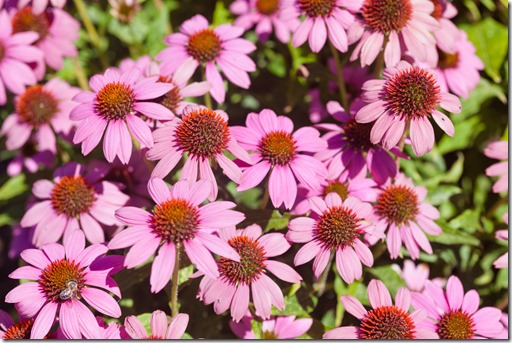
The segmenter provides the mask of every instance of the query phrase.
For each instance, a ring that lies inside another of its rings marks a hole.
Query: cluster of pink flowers
[[[307,277],[294,268],[311,262],[315,281],[334,275],[348,285],[358,282],[380,253],[394,260],[406,257],[415,260],[434,251],[428,236],[441,235],[440,211],[427,201],[427,189],[407,176],[399,161],[424,155],[433,150],[436,139],[432,119],[449,137],[456,134],[449,114],[461,112],[461,100],[478,84],[483,66],[467,36],[450,21],[456,13],[454,6],[441,0],[235,0],[230,7],[235,22],[214,27],[199,13],[181,23],[179,30],[165,37],[166,48],[155,55],[125,60],[88,79],[88,89],[79,89],[51,75],[63,67],[64,58],[76,57],[80,24],[63,9],[66,0],[21,0],[12,8],[0,1],[0,106],[12,102],[14,110],[3,122],[0,135],[6,137],[6,149],[18,153],[6,170],[12,176],[28,171],[53,170],[53,177],[36,175],[24,215],[16,227],[20,242],[12,252],[25,262],[8,277],[25,281],[7,293],[4,302],[15,305],[18,321],[0,311],[0,338],[130,339],[178,339],[184,336],[190,317],[171,299],[172,319],[162,310],[152,312],[149,332],[135,315],[123,315],[119,301],[123,293],[112,275],[150,264],[148,279],[151,293],[178,292],[179,271],[188,260],[196,270],[189,279],[200,277],[197,298],[219,315],[229,311],[231,329],[239,338],[299,338],[311,329],[313,319],[278,314],[286,309],[288,296],[281,285],[299,287]],[[336,327],[322,334],[325,339],[433,339],[502,338],[505,334],[500,309],[480,306],[480,297],[474,289],[465,293],[459,277],[429,280],[429,266],[406,260],[399,271],[408,287],[399,288],[393,300],[384,282],[372,279],[366,288],[370,310],[351,294],[338,299],[357,325]],[[245,125],[231,126],[226,85],[250,89],[257,45],[242,35],[254,26],[261,44],[275,37],[284,44],[318,53],[330,45],[337,78],[356,88],[348,91],[343,83],[329,84],[330,98],[339,91],[341,99],[325,101],[319,89],[309,89],[313,98],[310,109],[311,126],[298,127],[283,111],[264,108],[243,115]],[[293,215],[285,232],[267,232],[238,205],[225,186],[230,181],[238,193],[260,187],[263,192],[260,208]],[[494,193],[508,191],[507,142],[494,142],[484,152],[486,156],[503,161],[489,167],[485,174],[500,177],[493,187]],[[81,148],[80,164],[60,152],[60,140]],[[346,53],[352,64],[340,69],[339,53]],[[508,268],[508,254],[495,261],[496,268]],[[497,238],[507,241],[509,232],[497,231]],[[262,332],[254,332],[254,321],[261,322]],[[293,266],[286,264],[284,255],[293,260]],[[376,244],[384,248],[377,254]]]

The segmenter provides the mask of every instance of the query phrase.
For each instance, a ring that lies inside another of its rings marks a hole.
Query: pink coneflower
[[[113,321],[108,324],[104,322],[103,317],[95,316],[98,327],[100,335],[98,338],[102,340],[113,339],[121,339],[126,340],[131,338],[125,331],[124,327],[120,326],[119,323]],[[47,337],[47,338],[59,340],[63,340],[67,339],[67,338],[62,329],[58,327],[56,332],[53,337]],[[83,336],[79,339],[86,339]]]
[[[404,260],[402,269],[397,265],[395,264],[391,266],[393,269],[399,273],[410,291],[420,292],[424,289],[425,283],[429,278],[429,268],[428,264],[424,263],[420,263],[416,266],[413,261],[409,260]]]
[[[55,70],[60,70],[63,66],[63,59],[66,57],[77,57],[77,50],[73,43],[79,38],[79,32],[80,26],[79,22],[66,12],[57,8],[48,9],[38,14],[33,13],[31,6],[27,6],[11,14],[12,18],[13,33],[32,31],[38,33],[39,38],[34,44],[43,51],[46,64]],[[39,64],[36,68],[36,72],[40,79],[43,77],[45,72],[44,64]]]
[[[402,61],[394,67],[385,69],[384,74],[385,80],[373,80],[366,82],[363,86],[363,91],[362,99],[369,104],[359,110],[355,116],[356,122],[367,123],[375,122],[371,130],[370,141],[375,144],[381,142],[386,149],[390,149],[396,146],[410,125],[410,137],[415,154],[421,156],[432,149],[435,138],[433,128],[427,117],[431,116],[441,129],[452,137],[454,133],[454,128],[452,123],[446,115],[437,110],[438,106],[452,113],[459,113],[461,109],[461,104],[458,98],[451,94],[442,92],[433,74],[428,70],[411,66],[408,62]]]
[[[109,257],[102,257],[108,250],[105,245],[95,244],[85,248],[85,238],[83,232],[76,229],[64,245],[53,243],[44,245],[42,250],[34,249],[27,249],[20,255],[30,266],[20,267],[8,276],[13,279],[25,279],[37,281],[24,283],[11,290],[6,296],[5,302],[14,304],[22,317],[34,319],[30,339],[42,339],[49,331],[58,315],[61,328],[67,338],[74,339],[85,337],[91,339],[100,338],[99,328],[95,318],[90,309],[83,304],[79,299],[83,298],[88,304],[98,311],[109,316],[117,318],[121,315],[121,310],[115,299],[104,290],[111,292],[120,298],[120,291],[116,283],[109,275],[115,271],[111,264],[102,262]]]
[[[277,208],[283,203],[287,209],[291,209],[296,199],[297,191],[297,180],[309,189],[321,191],[321,184],[325,178],[326,172],[325,166],[318,160],[313,157],[302,153],[318,152],[326,148],[327,143],[320,138],[320,134],[316,129],[309,127],[300,128],[293,134],[293,123],[288,117],[282,116],[277,117],[274,111],[265,109],[258,113],[249,113],[246,120],[246,127],[237,126],[231,128],[233,134],[242,147],[257,152],[251,156],[255,164],[246,168],[243,172],[241,183],[237,189],[241,191],[252,188],[260,184],[270,170],[268,185],[269,193],[273,206]]]
[[[293,5],[294,0],[237,0],[230,5],[230,11],[239,17],[234,21],[234,25],[239,26],[247,30],[256,24],[255,32],[258,34],[260,41],[266,41],[273,31],[272,27],[273,25],[276,37],[284,44],[288,43],[290,39],[290,33],[294,31],[300,22],[297,18],[291,19],[283,18],[283,9]]]
[[[34,32],[13,33],[10,17],[5,10],[0,10],[0,105],[4,105],[7,101],[6,88],[14,94],[22,94],[25,90],[26,86],[35,84],[38,80],[30,65],[33,63],[42,63],[43,57],[43,52],[38,48],[31,45],[38,40],[38,34]]]
[[[403,242],[413,261],[419,257],[420,249],[432,255],[432,248],[424,232],[433,235],[439,235],[443,230],[433,221],[439,218],[439,211],[434,207],[424,201],[427,194],[426,188],[419,186],[414,186],[412,180],[399,173],[393,183],[389,180],[381,186],[370,220],[374,225],[377,232],[384,233],[387,229],[386,241],[388,250],[392,259],[397,259]],[[367,239],[372,244],[376,242],[371,236]]]
[[[188,314],[181,313],[172,318],[169,324],[166,314],[162,310],[157,310],[152,313],[150,321],[150,333],[147,332],[143,324],[136,317],[132,315],[125,318],[125,329],[127,334],[133,339],[146,339],[144,340],[164,339],[168,340],[173,339],[181,339],[187,327],[189,320]]]
[[[430,53],[435,53],[435,40],[431,32],[439,28],[439,23],[430,15],[434,9],[433,3],[428,0],[364,0],[362,7],[361,16],[349,29],[347,34],[349,45],[359,41],[349,60],[354,62],[359,56],[361,66],[372,65],[384,45],[384,60],[387,67],[393,67],[400,61],[402,54],[401,40],[410,55],[421,61],[425,61]]]
[[[294,47],[299,47],[307,40],[312,51],[316,53],[320,51],[328,38],[335,48],[342,52],[346,52],[348,48],[347,32],[346,31],[354,22],[354,14],[360,10],[362,1],[358,0],[354,1],[344,0],[297,0],[295,3],[284,10],[284,17],[287,19],[295,19],[298,17],[304,17],[303,21],[294,31],[292,39],[292,43]]]
[[[290,213],[294,215],[303,215],[311,210],[308,199],[313,196],[325,196],[329,193],[333,192],[338,194],[343,202],[345,200],[349,197],[354,197],[364,202],[372,202],[376,200],[377,196],[376,184],[374,180],[362,176],[352,179],[348,177],[348,172],[344,171],[338,178],[330,179],[326,179],[326,182],[323,186],[323,190],[320,192],[313,191],[299,185],[297,199],[297,201]]]
[[[62,167],[55,170],[53,181],[47,180],[39,180],[34,183],[32,191],[34,195],[42,201],[36,203],[27,210],[20,223],[24,227],[36,226],[33,242],[38,248],[44,244],[57,242],[63,235],[65,243],[73,231],[79,229],[83,230],[88,241],[92,243],[100,243],[105,241],[104,231],[100,224],[109,225],[119,224],[114,215],[114,211],[125,204],[129,197],[122,193],[117,186],[109,182],[98,180],[102,175],[92,168],[86,173],[81,165],[71,162]]]
[[[508,190],[508,141],[497,141],[491,143],[486,147],[484,151],[484,155],[490,158],[501,160],[505,160],[502,162],[496,163],[492,165],[486,169],[486,176],[499,176],[498,180],[493,186],[493,192],[498,193]]]
[[[268,340],[273,339],[294,339],[304,334],[309,330],[313,323],[313,318],[300,318],[298,319],[294,316],[273,316],[269,319],[262,322],[262,337],[257,337],[252,327],[253,315],[248,311],[241,320],[240,322],[230,321],[229,326],[235,335],[242,339],[264,339]]]
[[[330,115],[342,124],[318,124],[316,127],[330,131],[321,138],[326,141],[328,145],[327,149],[317,153],[315,157],[327,163],[328,169],[327,178],[337,178],[344,170],[348,171],[348,177],[355,178],[360,175],[365,176],[369,170],[375,181],[379,184],[384,183],[387,179],[395,176],[397,172],[396,162],[390,153],[379,145],[372,143],[370,137],[370,133],[373,127],[373,123],[358,123],[353,116],[344,111],[340,104],[334,101],[327,102],[327,109]],[[390,152],[400,156],[400,151],[397,147],[393,147]]]
[[[451,19],[455,17],[458,11],[454,5],[446,0],[429,0],[434,4],[434,9],[431,15],[434,18],[439,22],[439,28],[433,31],[437,46],[441,50],[447,53],[455,53],[456,49],[456,43],[459,38],[460,31]]]
[[[241,183],[242,172],[238,166],[224,154],[229,152],[239,159],[252,164],[252,160],[246,151],[237,143],[232,133],[233,128],[228,128],[228,116],[224,111],[218,110],[214,111],[203,106],[188,106],[183,112],[181,118],[177,118],[154,131],[153,136],[156,144],[147,154],[148,160],[159,160],[151,176],[163,178],[171,172],[186,153],[188,157],[181,172],[180,179],[193,181],[200,180],[208,180],[212,182],[212,188],[208,198],[211,202],[216,199],[218,191],[217,183],[211,167],[211,162],[217,162],[223,170],[224,174],[237,183]]]
[[[71,111],[71,119],[81,121],[73,140],[75,144],[82,143],[82,154],[87,155],[97,146],[105,132],[103,150],[107,161],[112,162],[117,155],[123,164],[128,164],[132,151],[132,140],[130,133],[139,141],[142,148],[149,148],[153,146],[153,139],[150,128],[137,114],[141,114],[153,119],[162,120],[171,120],[175,115],[162,105],[145,101],[160,97],[172,89],[172,85],[157,82],[158,77],[140,78],[141,71],[137,68],[121,74],[109,67],[103,75],[95,75],[90,79],[89,84],[93,92],[85,91],[78,94],[73,100],[82,103]]]
[[[454,43],[454,52],[446,52],[438,48],[438,61],[434,66],[441,92],[446,92],[450,91],[460,97],[467,98],[469,94],[476,86],[480,80],[480,76],[479,71],[483,70],[484,66],[481,60],[476,54],[475,46],[468,40],[467,35],[464,31],[458,30],[457,34],[458,38]]]
[[[490,307],[484,307],[479,310],[480,296],[475,290],[470,290],[465,294],[461,281],[455,276],[451,276],[448,280],[445,292],[442,287],[430,281],[426,281],[426,290],[422,293],[412,292],[412,304],[415,309],[423,309],[427,312],[429,317],[426,321],[425,326],[438,334],[440,339],[469,339],[498,338],[504,328],[500,322],[501,318],[501,312],[498,308]]]
[[[192,61],[189,65],[191,75],[200,65],[205,67],[205,78],[212,84],[211,95],[217,102],[222,103],[225,99],[225,90],[223,80],[217,68],[218,65],[229,81],[242,88],[247,89],[250,85],[250,80],[247,72],[252,72],[256,70],[256,65],[247,55],[255,50],[256,46],[251,42],[240,37],[244,32],[243,28],[225,24],[219,26],[214,29],[209,28],[209,22],[201,15],[196,15],[180,25],[180,32],[172,34],[165,39],[169,47],[160,52],[156,57],[156,61],[161,61],[161,72],[165,75],[173,74],[178,67],[187,61]]]
[[[284,253],[291,247],[282,233],[273,233],[262,235],[262,230],[260,226],[254,224],[242,230],[237,230],[233,227],[226,228],[219,232],[222,239],[241,256],[237,262],[221,253],[217,263],[219,270],[219,278],[213,278],[206,274],[201,281],[198,293],[198,297],[208,305],[213,303],[215,312],[219,314],[230,308],[233,320],[237,322],[241,320],[248,309],[252,292],[252,297],[256,315],[264,319],[270,318],[272,304],[281,311],[285,308],[283,293],[276,283],[266,274],[270,272],[283,281],[294,283],[299,283],[302,279],[300,275],[289,266],[281,262],[268,259]]]
[[[55,7],[62,8],[63,8],[66,3],[67,0],[19,0],[18,3],[18,8],[21,9],[26,6],[30,3],[32,3],[33,11],[36,14],[41,14],[48,6],[49,2],[51,2],[51,5]]]
[[[306,217],[297,218],[290,221],[287,239],[292,242],[299,243],[307,243],[297,253],[294,260],[296,266],[304,264],[315,258],[313,265],[313,272],[317,279],[325,269],[333,253],[336,257],[336,265],[339,273],[345,282],[350,283],[362,277],[362,263],[368,266],[372,266],[374,261],[371,251],[359,238],[362,234],[373,234],[373,226],[366,219],[372,211],[371,205],[353,197],[348,197],[344,202],[337,193],[330,193],[325,196],[325,201],[321,198],[316,196],[309,198],[309,203],[313,213],[310,218]]]
[[[409,314],[411,298],[410,291],[403,287],[399,289],[395,297],[395,305],[393,305],[391,296],[385,285],[379,280],[373,279],[369,284],[367,289],[368,299],[372,308],[369,312],[365,309],[359,300],[352,296],[346,295],[341,296],[341,301],[346,311],[361,321],[358,326],[352,326],[340,327],[326,332],[323,336],[324,339],[434,339],[438,338],[437,334],[430,330],[424,327],[426,316],[426,311],[420,308]]]
[[[31,336],[31,332],[33,325],[34,321],[31,317],[24,320],[20,319],[17,323],[12,318],[6,311],[0,310],[0,339],[4,340],[25,339],[29,340]]]
[[[176,249],[183,247],[191,262],[196,265],[197,269],[213,278],[217,278],[219,274],[212,252],[239,261],[240,257],[236,251],[213,233],[217,231],[237,224],[244,220],[245,216],[240,212],[229,210],[237,205],[235,203],[223,201],[215,202],[200,207],[211,191],[211,183],[205,180],[197,182],[179,181],[170,190],[163,180],[154,178],[148,182],[148,191],[156,204],[150,213],[139,208],[133,207],[124,207],[116,211],[116,217],[129,227],[113,237],[109,244],[109,249],[118,249],[132,247],[125,258],[125,267],[130,269],[142,264],[158,250],[158,254],[153,261],[150,278],[151,292],[156,293],[163,289],[170,279],[175,263]]]
[[[15,112],[6,118],[2,126],[1,135],[7,136],[6,145],[7,149],[12,150],[20,149],[33,137],[39,151],[48,151],[55,155],[57,151],[56,134],[69,135],[75,124],[69,117],[70,111],[78,104],[71,100],[80,90],[55,77],[43,85],[36,85],[28,87],[25,92],[18,96],[15,101]]]

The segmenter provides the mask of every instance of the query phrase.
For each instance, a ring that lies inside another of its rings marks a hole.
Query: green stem
[[[108,68],[109,66],[108,61],[101,48],[100,38],[87,12],[86,6],[82,0],[74,0],[75,5],[84,25],[89,37],[90,41],[95,47],[97,51],[103,68]]]
[[[79,85],[83,90],[90,91],[89,85],[88,82],[87,77],[82,67],[78,58],[79,57],[75,57],[74,56],[73,61],[75,67],[75,71],[77,79]]]
[[[172,317],[176,316],[179,312],[178,303],[178,284],[180,264],[181,252],[181,244],[177,243],[175,247],[176,252],[175,259],[175,263],[173,272],[172,277],[171,300],[171,305]]]
[[[348,112],[349,110],[349,106],[346,88],[342,73],[342,64],[339,55],[338,51],[330,41],[329,42],[329,46],[335,62],[337,75],[336,79],[338,86],[341,103],[344,109]]]

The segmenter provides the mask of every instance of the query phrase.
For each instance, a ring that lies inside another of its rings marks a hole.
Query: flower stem
[[[337,75],[336,80],[338,85],[339,93],[341,101],[343,107],[347,112],[349,111],[349,107],[347,93],[345,84],[342,73],[342,64],[337,50],[331,42],[329,40],[329,45],[335,62]]]
[[[103,68],[109,68],[109,63],[101,48],[100,38],[88,14],[83,0],[74,0],[75,5],[84,25],[89,37],[90,41],[95,47],[97,51]]]
[[[204,94],[205,106],[210,109],[213,109],[212,104],[211,96],[209,90],[208,92]],[[207,81],[206,78],[206,71],[204,66],[202,69],[202,77],[203,81]]]
[[[172,277],[171,300],[171,305],[172,317],[176,316],[179,312],[178,303],[178,284],[180,264],[181,252],[181,243],[176,243],[175,251],[176,250],[174,270],[173,271]]]
[[[90,91],[89,85],[88,82],[87,77],[80,62],[78,57],[74,57],[73,59],[73,63],[75,67],[75,71],[77,79],[79,85],[83,90]]]

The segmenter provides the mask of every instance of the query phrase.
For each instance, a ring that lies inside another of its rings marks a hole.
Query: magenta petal
[[[157,204],[161,204],[165,202],[171,198],[171,195],[168,187],[164,181],[162,179],[158,178],[152,178],[148,183],[148,191],[152,198]]]
[[[150,321],[150,327],[152,335],[160,337],[165,337],[167,328],[167,318],[166,313],[160,310],[157,310],[152,313]]]
[[[121,310],[118,304],[114,298],[103,291],[92,287],[82,288],[81,294],[88,304],[100,312],[107,315],[111,317],[117,318],[121,316]]]
[[[115,214],[116,218],[120,220],[123,223],[128,225],[137,226],[137,225],[142,226],[146,225],[150,222],[151,218],[151,214],[142,209],[135,207],[131,206],[127,206],[116,210]]]
[[[73,309],[73,302],[69,301],[66,301],[61,304],[59,315],[59,323],[62,330],[67,339],[81,339],[82,337],[79,324],[77,319],[77,315]]]
[[[11,273],[9,274],[9,278],[14,279],[19,279],[38,280],[40,277],[42,272],[40,269],[30,266],[22,266],[17,269]]]
[[[134,267],[140,265],[149,259],[156,251],[160,243],[161,239],[158,237],[145,237],[144,239],[134,244],[126,256],[125,262],[125,266],[129,269]]]
[[[181,339],[183,335],[184,334],[189,321],[189,316],[186,314],[179,314],[172,318],[172,319],[169,325],[166,335],[166,339]]]
[[[97,339],[101,337],[99,327],[95,318],[90,309],[86,307],[83,303],[73,298],[73,305],[80,328],[83,336],[88,339]]]
[[[184,241],[185,250],[189,258],[193,264],[195,264],[198,270],[215,279],[218,278],[219,274],[216,262],[210,252],[203,245],[200,241],[195,239],[193,239]]]
[[[126,121],[131,133],[141,144],[141,148],[152,148],[154,144],[152,135],[149,126],[143,121],[138,117],[134,115],[126,115]]]
[[[463,301],[464,293],[463,287],[461,281],[455,276],[451,276],[448,280],[446,287],[446,293],[449,306],[452,311],[459,310],[462,306]]]
[[[411,298],[409,290],[407,288],[401,287],[397,292],[395,298],[395,305],[401,308],[406,312],[408,313],[411,302]]]
[[[43,339],[48,333],[54,323],[58,307],[58,304],[55,302],[48,302],[40,311],[34,321],[33,327],[32,327],[30,339]]]
[[[391,296],[388,290],[384,284],[379,280],[373,279],[369,284],[367,289],[368,297],[371,306],[375,309],[382,306],[393,306]]]
[[[231,314],[234,321],[236,322],[240,321],[247,311],[249,306],[250,294],[250,290],[247,284],[241,283],[237,288],[233,297],[231,308]]]
[[[292,283],[299,283],[303,278],[292,268],[286,264],[276,261],[270,260],[265,261],[266,268],[276,276],[282,280]]]
[[[146,330],[142,324],[136,317],[132,315],[125,318],[125,322],[124,322],[127,333],[131,336],[132,339],[143,339],[149,336]]]
[[[209,250],[216,254],[234,261],[240,262],[240,256],[229,244],[218,237],[212,234],[201,232],[197,232],[196,235],[197,239]]]
[[[314,241],[311,241],[302,247],[297,253],[294,259],[294,262],[295,266],[301,265],[308,262],[316,256],[320,251],[321,247],[318,242]]]
[[[155,258],[152,264],[150,277],[151,293],[157,293],[163,289],[166,286],[170,279],[174,268],[175,262],[175,254],[176,250],[174,244],[170,242],[165,242],[160,248],[158,254]],[[178,280],[173,280],[174,283]]]
[[[353,326],[350,326],[346,327],[341,327],[328,331],[324,334],[322,338],[325,339],[352,339],[354,340],[359,338],[359,331],[358,327]]]
[[[116,234],[111,240],[108,244],[109,249],[120,249],[128,247],[133,245],[140,241],[141,237],[143,237],[151,233],[150,228],[146,226],[140,226],[136,227],[131,227],[124,230]]]
[[[480,297],[478,293],[474,290],[469,290],[464,296],[461,309],[465,312],[471,315],[477,311],[480,304]]]
[[[259,278],[251,283],[251,287],[253,298],[253,302],[256,310],[256,314],[258,315],[263,319],[267,319],[270,317],[271,309],[271,299],[270,295],[265,287],[265,283],[264,285]]]
[[[25,249],[27,250],[22,251],[20,255],[23,260],[32,265],[42,270],[45,269],[48,264],[50,264],[50,261],[45,254],[41,250],[37,249]]]
[[[367,313],[367,312],[361,303],[355,297],[346,295],[342,295],[341,297],[341,301],[347,312],[348,312],[361,321]]]

